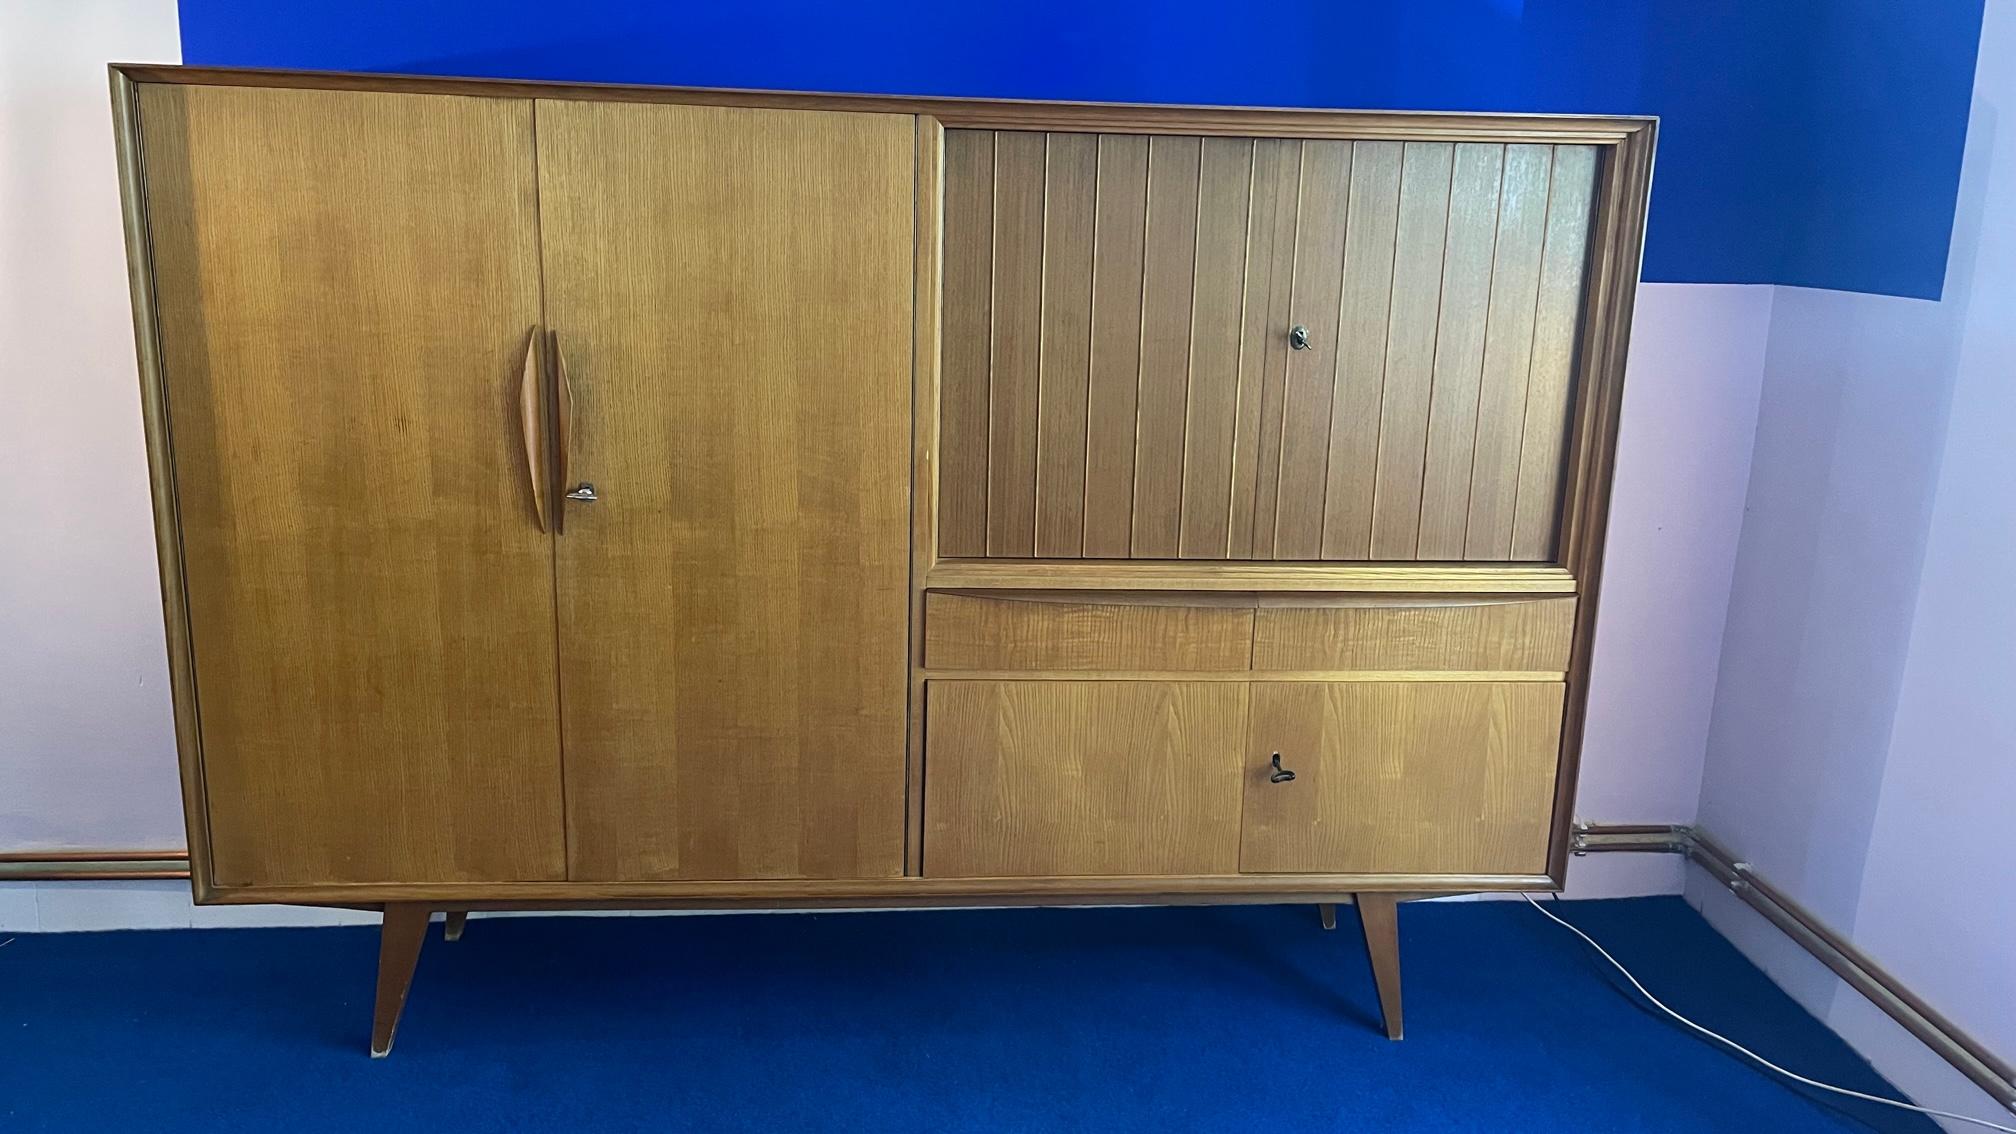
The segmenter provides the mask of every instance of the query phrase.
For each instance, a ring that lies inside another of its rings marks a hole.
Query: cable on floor
[[[1725,1046],[1771,1071],[1791,1080],[1815,1089],[1899,1109],[1976,1125],[2005,1134],[2016,1134],[2016,1127],[1865,1093],[1825,1083],[1800,1075],[1774,1063],[1746,1047],[1697,1023],[1669,1007],[1650,992],[1620,961],[1588,934],[1546,908],[1531,895],[1522,893],[1522,897],[1539,912],[1577,936],[1624,976],[1643,998],[1667,1016],[1695,1032]]]

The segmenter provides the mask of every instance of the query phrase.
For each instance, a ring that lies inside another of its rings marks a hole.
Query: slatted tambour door
[[[1596,147],[1572,145],[1315,140],[951,130],[947,131],[939,553],[947,557],[1330,560],[1551,561],[1554,557],[1598,161]],[[1293,326],[1307,327],[1308,349],[1291,349]]]

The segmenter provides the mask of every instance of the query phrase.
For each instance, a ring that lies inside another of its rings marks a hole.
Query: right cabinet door
[[[1539,874],[1545,870],[1565,686],[1554,682],[1399,681],[1395,682],[1258,682],[1252,686],[1239,868],[1246,873],[1292,872],[1406,874]]]
[[[556,566],[569,866],[571,880],[867,878],[902,874],[907,716],[915,123],[909,116],[539,100],[536,107],[546,317],[566,372],[557,386],[561,469]]]

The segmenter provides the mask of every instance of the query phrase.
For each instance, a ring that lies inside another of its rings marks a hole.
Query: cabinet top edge
[[[1094,132],[1215,134],[1410,140],[1537,141],[1618,145],[1654,128],[1657,116],[1338,109],[1064,101],[642,85],[113,62],[107,66],[114,76],[136,83],[449,94],[482,97],[573,99],[926,115],[951,128],[1056,130]]]

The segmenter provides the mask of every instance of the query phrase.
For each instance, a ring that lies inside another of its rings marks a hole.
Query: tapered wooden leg
[[[1399,1040],[1403,1035],[1396,895],[1389,893],[1360,893],[1354,897],[1362,925],[1388,1039]]]
[[[1332,904],[1318,904],[1318,910],[1322,928],[1327,931],[1336,929],[1336,906]]]
[[[445,915],[443,940],[452,942],[460,940],[465,929],[468,917],[468,911],[448,911]]]
[[[370,1054],[375,1059],[389,1054],[429,924],[430,910],[423,905],[408,903],[388,903],[384,910]]]

